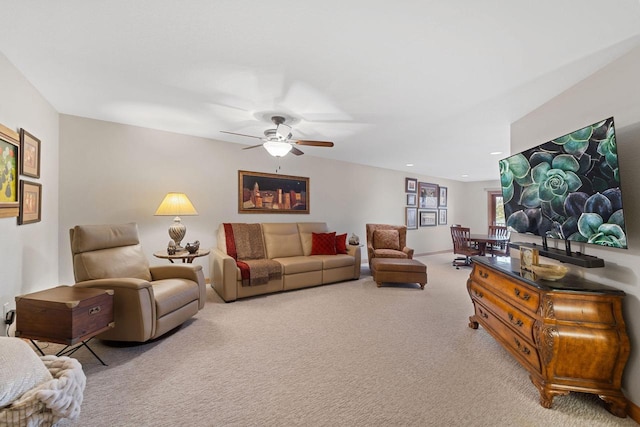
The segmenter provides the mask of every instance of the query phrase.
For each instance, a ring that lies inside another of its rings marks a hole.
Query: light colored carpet
[[[491,426],[638,426],[630,418],[620,419],[607,412],[598,397],[576,393],[555,398],[553,409],[543,409],[538,402],[539,396],[526,371],[483,329],[471,330],[467,323],[473,308],[465,288],[470,268],[453,269],[449,253],[418,258],[428,265],[429,282],[423,292],[417,285],[389,285],[378,289],[365,268],[361,280],[258,297],[225,304],[209,287],[207,305],[197,316],[170,335],[151,343],[132,346],[113,346],[97,341],[91,345],[110,366],[104,368],[83,348],[76,353],[88,376],[81,417],[74,422],[64,421],[61,426]]]

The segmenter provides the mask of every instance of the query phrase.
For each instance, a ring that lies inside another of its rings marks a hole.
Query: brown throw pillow
[[[375,230],[373,234],[373,245],[374,249],[389,249],[400,250],[399,245],[399,235],[398,230]]]

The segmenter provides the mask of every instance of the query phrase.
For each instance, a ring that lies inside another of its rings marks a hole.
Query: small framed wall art
[[[406,205],[409,206],[417,206],[417,195],[415,194],[410,193],[405,196],[407,196],[407,200]]]
[[[439,209],[438,212],[438,225],[446,225],[447,223],[447,209]]]
[[[410,193],[416,193],[417,191],[417,179],[411,178],[405,178],[405,192]]]
[[[27,176],[35,178],[40,178],[40,149],[41,141],[28,132],[20,128],[21,167],[21,174]]]
[[[405,222],[407,229],[416,229],[418,228],[417,221],[417,208],[411,207],[406,207],[405,210]]]
[[[420,227],[431,226],[436,226],[437,224],[437,211],[435,210],[420,210],[419,213],[419,223]]]
[[[443,208],[447,207],[448,190],[447,187],[444,187],[440,186],[439,188],[438,207]]]
[[[20,180],[20,209],[18,219],[18,224],[22,225],[41,221],[41,212],[42,190],[41,184],[22,180]]]

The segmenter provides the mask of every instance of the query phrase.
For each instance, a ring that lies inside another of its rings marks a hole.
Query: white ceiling
[[[0,50],[60,113],[112,121],[249,145],[260,141],[219,133],[223,130],[260,136],[271,124],[268,119],[274,111],[294,117],[294,138],[335,141],[335,148],[301,147],[306,154],[462,181],[498,179],[497,161],[509,154],[509,124],[640,44],[640,0],[328,0],[318,1],[250,0],[63,0],[3,0],[0,4],[3,18]]]

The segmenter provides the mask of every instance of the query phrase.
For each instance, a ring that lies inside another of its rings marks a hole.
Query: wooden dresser
[[[550,408],[555,395],[565,395],[572,391],[596,394],[606,402],[607,409],[616,416],[627,417],[627,401],[621,390],[621,377],[630,352],[630,346],[622,313],[622,301],[625,295],[622,291],[609,288],[580,278],[568,276],[557,282],[538,279],[531,273],[521,274],[518,261],[513,259],[474,257],[473,269],[466,285],[474,306],[474,315],[470,317],[470,327],[476,330],[480,324],[529,371],[531,380],[540,392],[540,402],[543,407]]]

